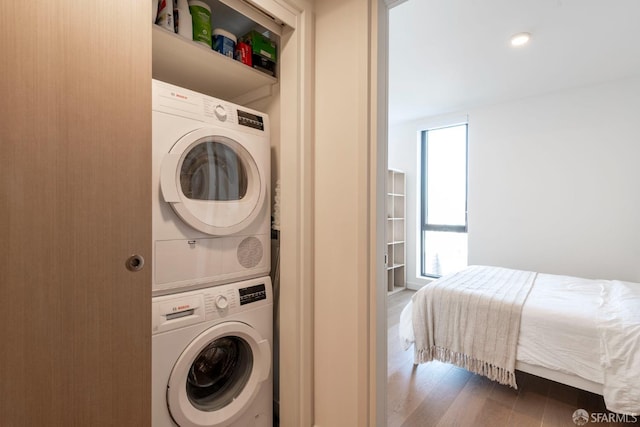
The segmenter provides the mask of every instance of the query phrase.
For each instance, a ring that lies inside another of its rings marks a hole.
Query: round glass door
[[[180,427],[214,427],[225,426],[242,416],[254,401],[266,380],[270,378],[272,360],[270,343],[254,329],[242,322],[230,321],[209,328],[195,338],[185,349],[177,360],[171,372],[167,386],[167,402],[170,414]]]
[[[180,184],[182,193],[189,199],[194,200],[221,201],[229,201],[240,200],[246,196],[248,184],[248,174],[241,157],[227,144],[214,140],[206,140],[195,145],[186,155],[182,163],[180,171]]]
[[[235,336],[226,336],[217,339],[206,346],[197,356],[190,368],[186,381],[186,393],[193,406],[202,411],[213,411],[221,409],[235,400],[247,384],[253,366],[253,356],[249,344],[242,338]]]
[[[178,140],[163,160],[161,168],[161,187],[164,198],[184,222],[195,229],[210,235],[229,235],[239,232],[251,224],[266,207],[266,173],[257,165],[256,161],[245,147],[234,139],[224,135],[222,131],[204,128],[189,133]]]

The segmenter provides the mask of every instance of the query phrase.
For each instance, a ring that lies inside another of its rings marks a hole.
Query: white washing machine
[[[245,427],[250,426],[269,427],[273,425],[273,394],[272,367],[273,304],[271,283],[268,276],[225,285],[152,298],[152,426],[157,427]]]
[[[159,295],[268,275],[270,268],[270,155],[269,120],[266,114],[159,81],[152,80],[152,182],[153,288],[153,295]]]

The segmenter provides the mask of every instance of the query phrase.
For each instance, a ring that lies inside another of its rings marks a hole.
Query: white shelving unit
[[[152,25],[152,74],[153,78],[201,93],[238,103],[250,102],[271,95],[271,87],[278,82],[277,78],[255,69],[215,51],[202,44],[184,38],[157,25]],[[282,26],[274,21],[269,20],[241,1],[235,0],[205,0],[212,8],[212,27],[219,27],[241,36],[254,28],[262,32],[268,31],[278,44]],[[276,69],[276,76],[280,72]]]
[[[390,293],[398,291],[406,288],[406,267],[405,262],[406,252],[405,245],[406,223],[405,176],[404,172],[396,170],[388,170],[386,183],[387,187],[386,206],[386,225],[387,247],[386,261],[387,277],[387,291]]]

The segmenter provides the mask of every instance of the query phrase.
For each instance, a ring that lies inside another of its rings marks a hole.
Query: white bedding
[[[601,362],[604,372],[603,396],[608,409],[615,412],[632,415],[640,415],[640,284],[615,281],[610,281],[605,284],[601,297],[598,327],[600,338]]]
[[[603,385],[606,407],[615,412],[636,415],[640,412],[640,387],[637,380],[640,376],[640,284],[588,279],[539,273],[523,307],[517,349],[517,361],[577,376]],[[400,338],[405,349],[409,348],[415,339],[412,323],[412,301],[402,311],[400,322]],[[620,312],[626,320],[620,320]]]
[[[597,383],[603,384],[603,375],[600,363],[600,344],[597,328],[597,316],[600,297],[604,282],[573,277],[544,274],[539,274],[522,310],[521,326],[517,350],[517,360],[523,362],[575,375]]]

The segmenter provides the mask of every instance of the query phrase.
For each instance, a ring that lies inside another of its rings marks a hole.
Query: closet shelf
[[[231,101],[239,97],[256,92],[264,91],[270,94],[270,86],[278,82],[276,78],[219,53],[199,43],[188,40],[157,25],[152,25],[153,46],[152,51],[152,72],[153,78],[198,92]]]

